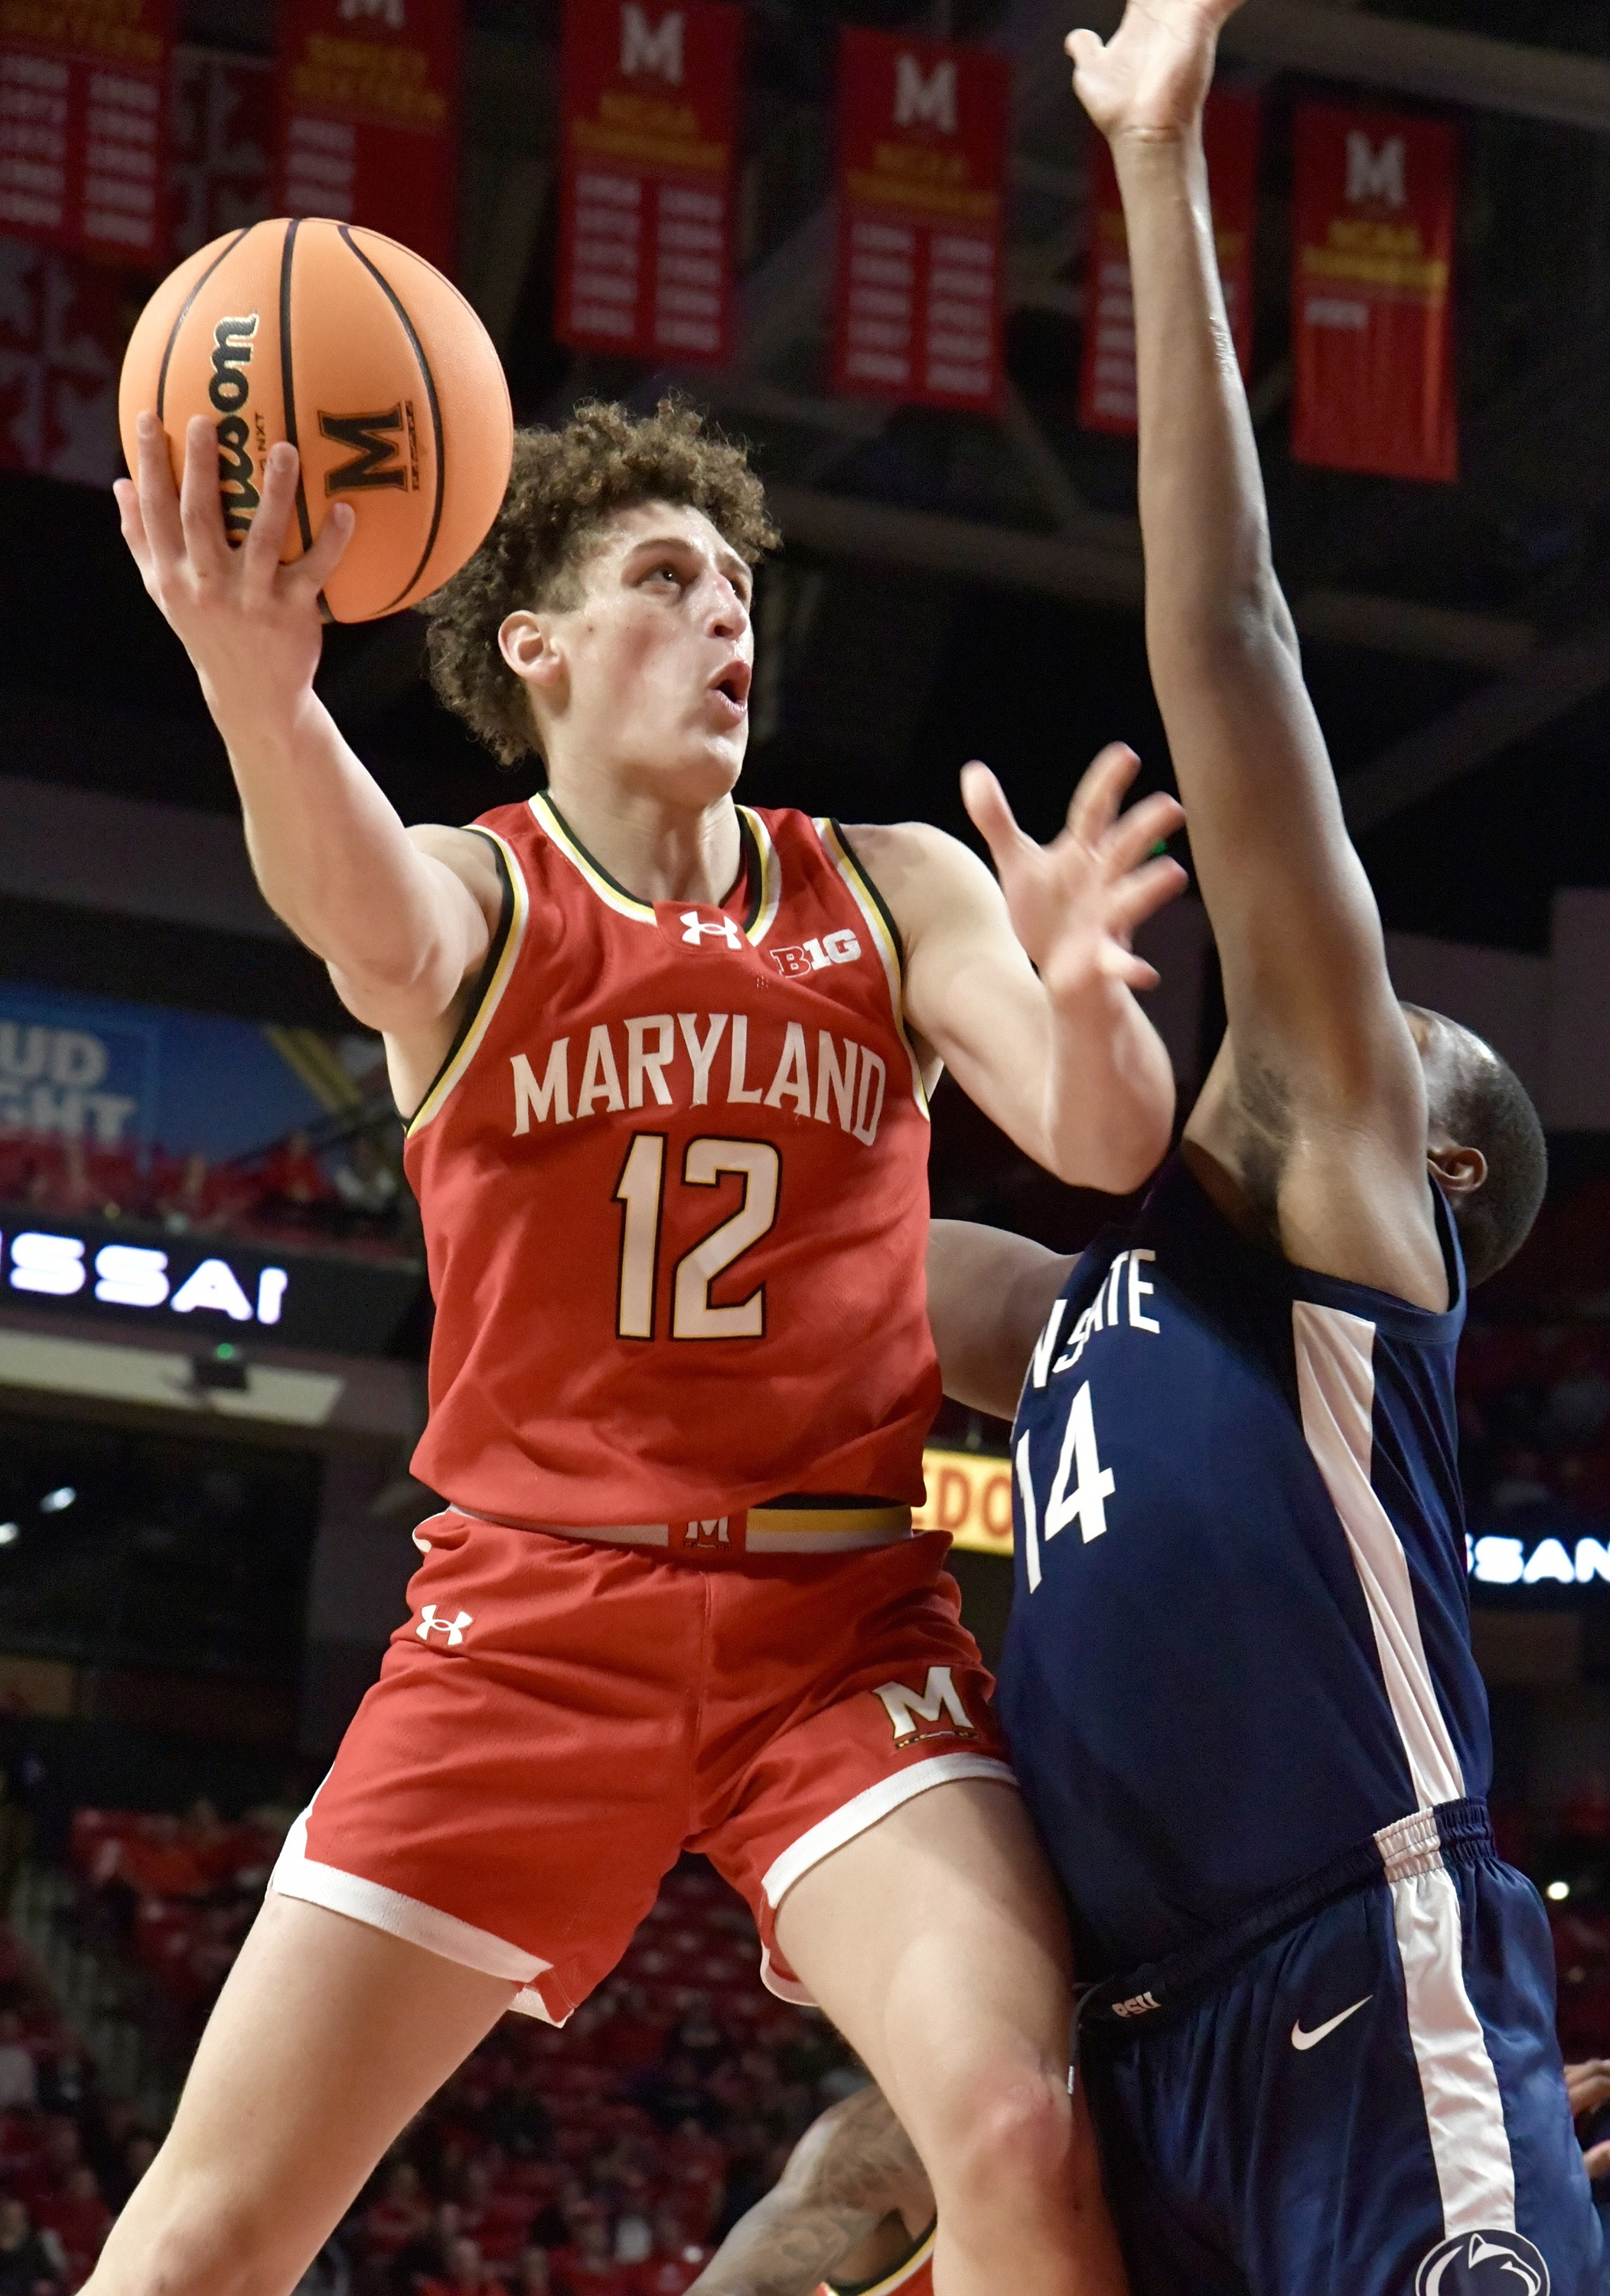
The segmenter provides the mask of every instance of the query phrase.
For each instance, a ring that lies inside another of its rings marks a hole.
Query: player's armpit
[[[1036,1337],[1075,1263],[1023,1236],[969,1223],[938,1220],[932,1223],[927,1265],[929,1315],[945,1394],[965,1406],[1010,1421]]]
[[[1146,1178],[1166,1148],[1173,1114],[1173,1080],[1166,1053],[1130,990],[1129,972],[1137,964],[1112,924],[1115,900],[1157,906],[1184,879],[1172,863],[1151,864],[1168,875],[1133,885],[1143,875],[1103,853],[1067,885],[1058,853],[1056,879],[1037,905],[1055,945],[1026,948],[1000,886],[968,848],[927,824],[849,828],[850,844],[889,906],[903,948],[905,1016],[924,1045],[947,1064],[970,1098],[1026,1152],[1067,1183],[1125,1193]],[[1058,851],[1020,842],[1043,859]],[[1106,753],[1095,769],[1113,777]],[[1166,828],[1179,816],[1170,800]]]
[[[353,1016],[384,1034],[394,1093],[405,1116],[419,1103],[445,1058],[501,924],[505,893],[494,848],[486,838],[461,830],[427,824],[408,831],[405,842],[405,902],[416,931],[413,947],[393,961],[389,934],[353,938],[339,955],[324,950],[333,987]]]

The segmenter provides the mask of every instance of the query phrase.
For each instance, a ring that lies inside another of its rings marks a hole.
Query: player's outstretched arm
[[[1011,1421],[1034,1345],[1077,1260],[1058,1256],[1036,1242],[1010,1232],[965,1222],[936,1220],[931,1224],[927,1259],[928,1313],[945,1395],[968,1407]]]
[[[1280,1173],[1272,1216],[1288,1256],[1441,1305],[1446,1301],[1426,1179],[1424,1075],[1389,980],[1376,902],[1347,833],[1322,735],[1304,683],[1295,630],[1273,571],[1260,464],[1220,289],[1200,127],[1218,30],[1239,0],[1132,0],[1109,43],[1085,30],[1070,37],[1076,93],[1113,149],[1128,229],[1139,360],[1140,514],[1147,564],[1147,636],[1153,677],[1189,822],[1194,868],[1216,936],[1223,970],[1231,1073],[1211,1085],[1188,1137],[1220,1119],[1256,1138],[1256,1161]]]
[[[186,648],[225,744],[240,791],[254,871],[271,908],[329,964],[337,990],[356,1018],[395,1035],[430,1037],[484,958],[500,906],[496,870],[485,840],[453,829],[409,832],[313,691],[323,642],[319,592],[340,558],[355,522],[349,505],[335,503],[312,550],[288,567],[279,558],[294,506],[298,455],[283,442],[269,451],[259,511],[238,550],[226,542],[217,482],[216,439],[202,417],[189,424],[182,488],[175,489],[166,437],[153,415],[140,416],[139,478],[116,487],[124,536],[151,594]]]
[[[1173,1119],[1173,1080],[1167,1053],[1134,996],[1157,977],[1129,945],[1136,926],[1183,888],[1185,873],[1172,860],[1149,857],[1183,816],[1173,798],[1156,795],[1119,811],[1138,760],[1120,744],[1099,755],[1078,784],[1060,835],[1043,849],[1018,830],[994,775],[975,763],[963,773],[963,799],[991,849],[1000,882],[960,842],[923,824],[850,830],[851,840],[888,902],[904,944],[906,1015],[926,1045],[948,1065],[965,1091],[1019,1147],[1066,1182],[1124,1193],[1140,1185],[1167,1149]]]
[[[823,2113],[801,2137],[777,2185],[735,2226],[711,2262],[693,2284],[688,2296],[813,2296],[825,2277],[838,2272],[887,2218],[903,2212],[921,2223],[932,2216],[932,2194],[918,2156],[880,2090],[869,2086]],[[846,2271],[845,2277],[871,2276]]]

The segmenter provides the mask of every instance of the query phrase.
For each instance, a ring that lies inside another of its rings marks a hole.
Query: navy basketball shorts
[[[1106,1988],[1083,2022],[1081,2056],[1134,2296],[1604,2296],[1610,2284],[1602,2232],[1569,2112],[1554,2029],[1554,1964],[1546,1917],[1532,1884],[1496,1857],[1480,1805],[1463,1803],[1404,1821],[1383,1836],[1376,1878],[1320,1906],[1206,1975],[1160,1964],[1136,1995]]]

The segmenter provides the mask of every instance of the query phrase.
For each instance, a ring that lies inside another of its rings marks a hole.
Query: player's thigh
[[[812,1867],[789,1890],[775,1915],[778,1943],[813,1997],[851,2041],[883,2085],[920,2150],[928,2138],[944,2144],[980,2098],[1026,2079],[1065,2079],[1071,2002],[1071,1953],[1055,1885],[1017,1790],[1005,1781],[950,1780],[920,1793]]]
[[[230,1974],[200,2046],[168,2138],[114,2228],[93,2279],[97,2296],[162,2289],[171,2296],[275,2296],[293,2287],[392,2140],[508,2007],[516,1988],[323,1907],[271,1894]]]

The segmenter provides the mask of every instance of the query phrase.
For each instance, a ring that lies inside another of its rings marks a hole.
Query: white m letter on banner
[[[629,78],[641,72],[656,73],[673,86],[682,86],[684,74],[683,37],[685,18],[682,11],[674,10],[663,16],[657,29],[650,31],[644,7],[627,0],[621,12],[621,74]]]
[[[1350,204],[1379,201],[1397,209],[1407,205],[1406,172],[1406,144],[1403,135],[1388,136],[1377,152],[1365,131],[1354,128],[1348,132],[1346,145],[1347,180],[1345,195]]]
[[[904,52],[897,58],[895,118],[896,126],[908,127],[921,121],[947,135],[957,132],[957,67],[954,59],[943,60],[926,78],[917,56]]]
[[[974,1728],[953,1684],[951,1669],[936,1665],[928,1669],[925,1693],[920,1695],[894,1681],[879,1687],[875,1693],[885,1705],[897,1742],[916,1734],[917,1718],[936,1725],[944,1713],[958,1730],[972,1733]]]

